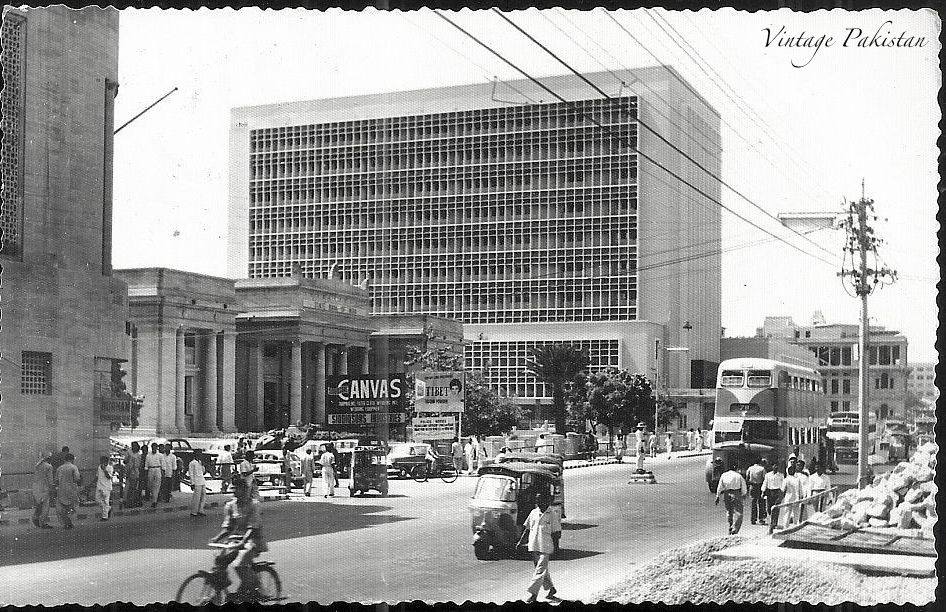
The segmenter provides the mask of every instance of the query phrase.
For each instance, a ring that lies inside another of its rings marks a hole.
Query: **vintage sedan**
[[[255,477],[258,482],[269,482],[274,485],[281,485],[283,481],[283,458],[285,450],[260,450],[254,452],[253,462],[256,467]],[[303,482],[301,461],[297,455],[290,451],[290,462],[293,484],[299,484]]]
[[[387,457],[388,473],[389,477],[394,477],[409,478],[412,470],[416,465],[424,463],[426,455],[430,445],[425,443],[406,442],[404,443],[395,443],[391,445]]]

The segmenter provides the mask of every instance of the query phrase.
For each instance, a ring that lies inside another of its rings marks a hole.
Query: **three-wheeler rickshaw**
[[[350,496],[354,497],[358,493],[365,493],[370,490],[378,491],[382,496],[387,496],[388,492],[387,466],[384,449],[381,445],[357,445],[350,450],[351,458],[348,487]]]
[[[562,481],[555,498],[553,501],[553,506],[557,506],[561,513],[561,518],[566,518],[565,507],[565,488],[563,475],[564,469],[564,458],[562,455],[553,453],[540,453],[520,451],[515,451],[504,454],[499,460],[499,463],[517,462],[532,463],[551,466],[558,474]]]
[[[476,559],[488,559],[491,555],[504,556],[515,556],[516,545],[522,533],[525,520],[535,506],[537,494],[541,491],[547,492],[555,500],[560,499],[562,478],[560,473],[552,466],[535,463],[515,462],[505,462],[481,468],[473,497],[469,503],[474,553]],[[561,507],[553,500],[553,540],[557,551],[561,533]]]

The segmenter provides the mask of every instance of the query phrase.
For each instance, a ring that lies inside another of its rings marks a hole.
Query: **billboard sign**
[[[463,372],[435,371],[420,371],[415,373],[414,397],[415,401],[414,411],[418,413],[462,413],[464,409],[464,395],[465,389]]]
[[[452,440],[456,435],[456,429],[457,421],[455,417],[451,416],[444,417],[416,417],[412,419],[413,435],[414,441],[439,440]]]
[[[374,425],[383,423],[402,424],[407,422],[406,404],[404,400],[404,374],[392,374],[386,377],[380,377],[376,375],[338,375],[326,376],[325,408],[327,424],[343,426]]]

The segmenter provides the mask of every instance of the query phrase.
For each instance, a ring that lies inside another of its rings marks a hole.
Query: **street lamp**
[[[656,434],[658,427],[658,416],[660,396],[660,388],[661,384],[660,379],[661,345],[659,339],[655,339],[655,370],[656,374],[655,389],[655,412],[654,433]],[[664,347],[663,352],[689,352],[689,347]],[[682,328],[688,333],[693,327],[687,319]]]

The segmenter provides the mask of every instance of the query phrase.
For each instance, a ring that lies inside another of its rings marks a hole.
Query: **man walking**
[[[475,474],[475,448],[472,442],[472,437],[470,437],[465,444],[464,449],[467,465],[467,473],[469,477]]]
[[[65,529],[72,529],[73,525],[70,515],[74,512],[79,500],[79,486],[81,482],[81,476],[78,469],[74,464],[74,456],[69,452],[64,458],[64,462],[56,471],[57,494],[56,498],[57,514],[62,524]]]
[[[320,463],[322,467],[322,476],[325,489],[324,498],[334,497],[335,479],[335,471],[334,467],[335,463],[334,455],[328,447],[320,458]]]
[[[147,474],[147,486],[150,498],[152,502],[152,508],[157,506],[159,499],[159,495],[161,488],[163,467],[162,456],[158,451],[158,445],[155,443],[151,443],[151,451],[145,458],[145,466]]]
[[[302,473],[304,481],[303,493],[307,497],[311,496],[311,491],[313,486],[314,474],[314,468],[315,460],[312,454],[312,447],[306,448],[306,453],[302,460]]]
[[[766,472],[765,468],[759,461],[755,461],[747,470],[747,476],[750,500],[750,514],[751,524],[755,525],[757,521],[764,524],[766,512],[762,495],[762,488],[764,481]]]
[[[107,521],[110,514],[110,507],[113,484],[114,469],[111,464],[109,456],[103,454],[100,458],[100,463],[97,470],[96,486],[95,497],[101,508],[101,521]]]
[[[292,476],[291,454],[290,454],[288,441],[283,443],[282,449],[283,453],[282,460],[282,472],[284,484],[284,491],[287,495],[291,492]]]
[[[773,507],[781,502],[783,485],[785,476],[780,465],[773,465],[769,471],[765,475],[763,483],[763,496],[765,501],[767,518],[774,524],[778,519],[778,509]]]
[[[667,431],[665,445],[666,443],[667,460],[671,459],[672,455],[673,445],[673,437],[672,432]]]
[[[460,474],[463,468],[463,455],[464,457],[463,448],[458,437],[455,437],[451,445],[451,455],[453,462],[454,468],[457,474]]]
[[[658,438],[656,432],[651,432],[649,436],[648,442],[650,454],[650,458],[656,458],[657,454],[658,442]]]
[[[541,492],[536,497],[536,506],[529,514],[524,525],[525,529],[519,541],[519,546],[528,538],[528,549],[532,556],[535,567],[531,582],[527,589],[529,596],[526,603],[535,603],[540,588],[546,588],[548,600],[554,600],[556,591],[549,572],[549,561],[554,549],[554,542],[552,538],[553,519],[552,515],[554,511],[550,509],[551,498],[547,492]]]
[[[230,451],[230,446],[225,444],[223,451],[218,455],[217,462],[220,468],[221,486],[221,492],[227,492],[230,483],[234,462],[234,458]]]
[[[53,487],[54,471],[49,460],[52,454],[47,451],[42,454],[40,461],[35,465],[32,487],[34,506],[32,522],[37,528],[49,529],[53,528],[48,522],[51,491]]]
[[[746,481],[739,472],[735,470],[735,465],[721,475],[714,503],[718,505],[721,496],[723,495],[729,527],[728,534],[733,535],[738,533],[741,527],[743,512],[743,501],[747,491]]]
[[[206,484],[204,466],[201,460],[202,452],[200,449],[195,449],[194,456],[188,466],[188,475],[191,483],[192,493],[190,504],[190,512],[191,516],[204,516],[203,507],[206,491]]]
[[[126,454],[124,459],[126,476],[124,494],[124,508],[132,508],[140,505],[140,483],[139,479],[141,467],[141,456],[139,443],[136,441],[131,443],[131,448]]]

